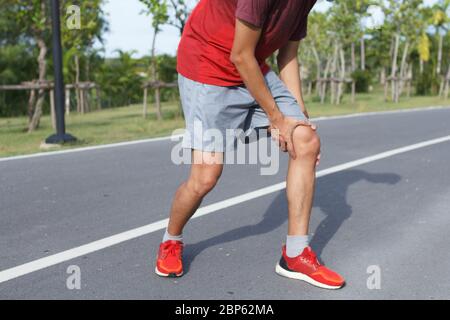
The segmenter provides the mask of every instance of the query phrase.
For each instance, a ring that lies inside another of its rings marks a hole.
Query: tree
[[[437,74],[440,75],[442,66],[442,55],[444,32],[449,30],[446,26],[450,20],[447,13],[450,8],[450,0],[441,0],[432,7],[433,13],[432,20],[432,24],[435,26],[436,34],[439,40],[438,52],[438,56],[436,70]]]
[[[448,14],[450,7],[450,0],[440,0],[436,4],[432,6],[432,23],[435,28],[435,35],[438,39],[437,63],[436,68],[436,76],[442,79],[440,83],[439,95],[442,95],[444,87],[445,79],[442,75],[443,46],[443,42],[445,34],[449,31],[448,25],[450,21]]]
[[[108,29],[108,27],[102,7],[104,0],[79,1],[73,1],[65,0],[61,3],[67,18],[72,13],[70,9],[75,5],[82,14],[80,15],[81,21],[80,28],[73,28],[68,24],[62,24],[62,41],[64,49],[64,56],[66,76],[69,76],[69,65],[73,63],[75,76],[73,82],[79,85],[80,79],[80,60],[83,59],[85,66],[85,77],[88,82],[89,78],[89,61],[88,56],[92,51],[93,44],[97,39],[101,44],[103,40],[102,36]],[[77,110],[84,113],[84,104],[81,103],[82,100],[88,100],[82,97],[82,92],[77,86],[76,91]]]
[[[105,96],[105,103],[106,107],[113,107],[129,105],[138,102],[141,96],[141,83],[143,79],[139,72],[140,62],[139,60],[133,58],[134,51],[128,52],[117,50],[118,57],[116,58],[101,59],[99,62],[99,67],[94,74],[94,78],[95,82],[103,85],[102,90]]]
[[[2,0],[2,14],[5,19],[9,21],[14,21],[13,33],[22,41],[28,42],[31,46],[36,46],[38,50],[37,59],[38,64],[37,83],[41,84],[45,84],[47,80],[47,67],[49,58],[47,54],[50,46],[51,35],[51,31],[49,15],[48,0],[32,0],[28,1],[14,0]],[[94,39],[99,39],[105,30],[105,21],[102,17],[101,5],[103,0],[94,0],[92,1],[74,1],[69,4],[75,4],[80,6],[86,23],[78,30],[69,30],[64,22],[62,25],[62,34],[65,53],[79,53],[86,50],[93,45]],[[28,113],[29,117],[28,132],[31,132],[39,128],[40,120],[43,110],[43,106],[45,98],[45,90],[41,88],[38,90],[36,95],[33,89],[30,95]],[[70,2],[66,0],[61,2],[61,7],[64,13],[64,6]],[[65,49],[69,47],[71,50]]]
[[[17,25],[16,19],[11,19],[10,11],[1,9],[0,12],[0,85],[15,84],[29,80],[30,70],[34,73],[38,70],[37,65],[37,61],[34,56],[35,50],[29,38],[21,37],[20,29]],[[27,100],[21,91],[0,91],[0,116],[24,115],[27,111],[26,106]],[[2,7],[4,3],[0,0]]]
[[[151,72],[154,83],[158,80],[157,70],[156,47],[156,41],[158,33],[161,31],[161,27],[169,21],[168,11],[167,0],[138,0],[146,6],[146,10],[144,12],[148,15],[152,16],[152,25],[154,33],[153,38],[151,50]],[[162,119],[161,105],[160,100],[160,92],[159,88],[155,88],[155,100],[157,119],[160,120]],[[144,116],[145,118],[148,110],[144,110]],[[145,103],[144,106],[145,109]]]
[[[316,71],[308,73],[312,75],[309,79],[310,84],[313,80],[315,76],[316,86],[316,94],[320,96],[322,103],[324,102],[327,87],[327,83],[324,79],[328,77],[332,56],[332,39],[329,34],[329,14],[318,12],[312,12],[308,19],[308,36],[302,41],[302,45],[299,54],[301,63],[304,68],[307,66],[315,65],[315,68],[310,68]],[[305,76],[305,72],[302,72],[302,76]]]
[[[47,74],[47,58],[49,35],[49,22],[47,16],[47,1],[43,0],[32,0],[28,1],[12,0],[6,0],[10,3],[4,8],[11,14],[11,18],[15,18],[22,34],[31,38],[39,49],[39,53],[37,58],[38,66],[38,82],[42,84],[45,82]],[[38,129],[42,113],[42,107],[44,103],[45,93],[45,89],[39,89],[36,101],[36,103],[30,103],[30,106],[28,115],[29,119],[28,124],[28,133]]]
[[[189,0],[169,0],[170,2],[170,9],[173,11],[172,18],[168,21],[170,25],[174,26],[175,27],[179,30],[180,35],[183,33],[187,20],[191,10],[190,6],[188,4]]]
[[[335,48],[332,66],[333,76],[334,77],[339,79],[338,83],[332,82],[332,99],[335,104],[340,104],[342,96],[344,92],[344,87],[346,79],[347,66],[346,59],[346,49],[350,47],[351,55],[351,64],[350,68],[352,73],[356,70],[355,55],[355,42],[361,39],[363,32],[361,26],[361,19],[363,10],[368,4],[368,2],[360,0],[356,1],[352,0],[336,0],[330,11],[331,16],[330,20],[331,28],[333,31],[335,42],[334,44]],[[355,85],[353,81],[352,88],[352,99],[354,96]],[[361,14],[355,14],[359,12]]]
[[[38,67],[38,82],[42,83],[46,80],[47,72],[47,56],[48,48],[47,44],[49,39],[49,22],[47,16],[47,1],[43,0],[32,0],[28,1],[12,0],[4,0],[5,2],[2,8],[7,19],[15,20],[18,33],[30,39],[37,47],[39,52],[37,57]],[[36,101],[30,99],[30,104],[28,112],[29,117],[28,132],[36,130],[39,126],[45,95],[45,90],[39,89]]]
[[[356,60],[356,54],[355,49],[357,41],[360,43],[360,67],[361,71],[360,75],[364,76],[366,68],[366,56],[365,35],[366,29],[364,23],[364,19],[370,16],[369,12],[369,8],[374,5],[376,5],[376,2],[372,0],[357,0],[355,1],[346,1],[346,8],[353,14],[354,18],[352,22],[354,28],[351,33],[347,34],[350,38],[351,44],[351,60],[352,84],[352,102],[354,102],[356,91],[356,74],[357,69]]]
[[[421,29],[417,27],[420,20],[420,16],[419,14],[423,4],[423,0],[379,0],[385,19],[385,24],[388,30],[389,35],[392,35],[391,50],[391,74],[390,78],[391,82],[392,101],[398,102],[402,87],[403,87],[403,80],[405,76],[406,65],[409,51],[413,42],[416,38],[417,34],[417,30]],[[400,68],[398,63],[399,53],[401,42],[403,42],[403,53],[400,66]]]

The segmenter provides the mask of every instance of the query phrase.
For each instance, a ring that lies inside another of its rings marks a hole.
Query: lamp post
[[[55,105],[56,127],[56,133],[48,137],[45,141],[48,144],[62,144],[68,142],[76,141],[76,138],[65,131],[64,95],[65,95],[63,74],[62,67],[62,50],[61,43],[60,20],[60,5],[59,0],[51,0],[52,31],[53,55],[54,72],[55,94]]]

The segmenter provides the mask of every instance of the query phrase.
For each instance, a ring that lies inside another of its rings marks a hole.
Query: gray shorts
[[[245,87],[241,86],[224,87],[205,84],[191,80],[179,74],[178,80],[182,106],[186,123],[186,131],[183,138],[183,148],[193,149],[208,152],[224,152],[233,150],[236,146],[236,139],[230,138],[230,130],[243,132],[245,136],[249,136],[256,130],[268,127],[270,123],[266,114]],[[285,116],[294,118],[298,120],[307,120],[296,100],[276,74],[271,70],[265,77],[266,83],[281,111]]]

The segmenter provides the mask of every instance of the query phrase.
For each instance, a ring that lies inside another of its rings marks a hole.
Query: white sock
[[[299,256],[308,245],[309,247],[309,235],[292,236],[288,235],[287,237],[286,246],[286,253],[288,257],[293,258]]]
[[[174,236],[168,233],[167,228],[163,237],[163,242],[169,241],[167,240],[178,241],[183,242],[183,236],[182,234]]]

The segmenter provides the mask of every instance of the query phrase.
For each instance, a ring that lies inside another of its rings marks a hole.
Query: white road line
[[[15,160],[34,158],[49,156],[57,155],[74,153],[88,151],[119,147],[126,146],[141,144],[145,143],[165,141],[170,140],[173,138],[181,137],[181,135],[175,135],[173,136],[161,137],[157,138],[138,140],[129,141],[117,143],[107,144],[88,147],[84,147],[57,151],[43,152],[27,155],[15,156],[0,158],[0,162],[5,162]]]
[[[396,114],[407,113],[422,111],[428,111],[445,109],[449,109],[449,106],[431,106],[429,107],[423,107],[407,109],[402,109],[382,111],[367,112],[342,115],[332,116],[325,116],[312,119],[312,121],[322,121],[339,119],[343,119],[363,117],[382,115]]]
[[[181,135],[177,135],[175,136],[170,136],[155,138],[122,142],[88,147],[84,147],[65,150],[44,152],[26,155],[6,157],[0,158],[0,162],[5,162],[9,161],[26,159],[66,154],[97,150],[120,147],[162,141],[169,141],[173,138],[181,137]],[[394,110],[388,111],[359,113],[335,116],[325,116],[311,119],[311,121],[315,122],[344,119],[359,117],[363,117],[381,115],[422,111],[429,111],[450,108],[447,106],[433,106],[429,107]]]
[[[150,224],[120,233],[77,247],[23,264],[0,272],[0,283],[26,275],[36,271],[41,270],[78,257],[95,252],[163,229],[167,226],[168,219],[164,219]],[[450,141],[450,135],[430,140],[429,140],[384,152],[331,167],[317,172],[317,177],[321,177],[342,171],[365,164],[422,148]],[[241,195],[234,197],[200,208],[197,212],[193,219],[201,217],[238,204],[270,194],[285,189],[286,183],[282,182]]]

